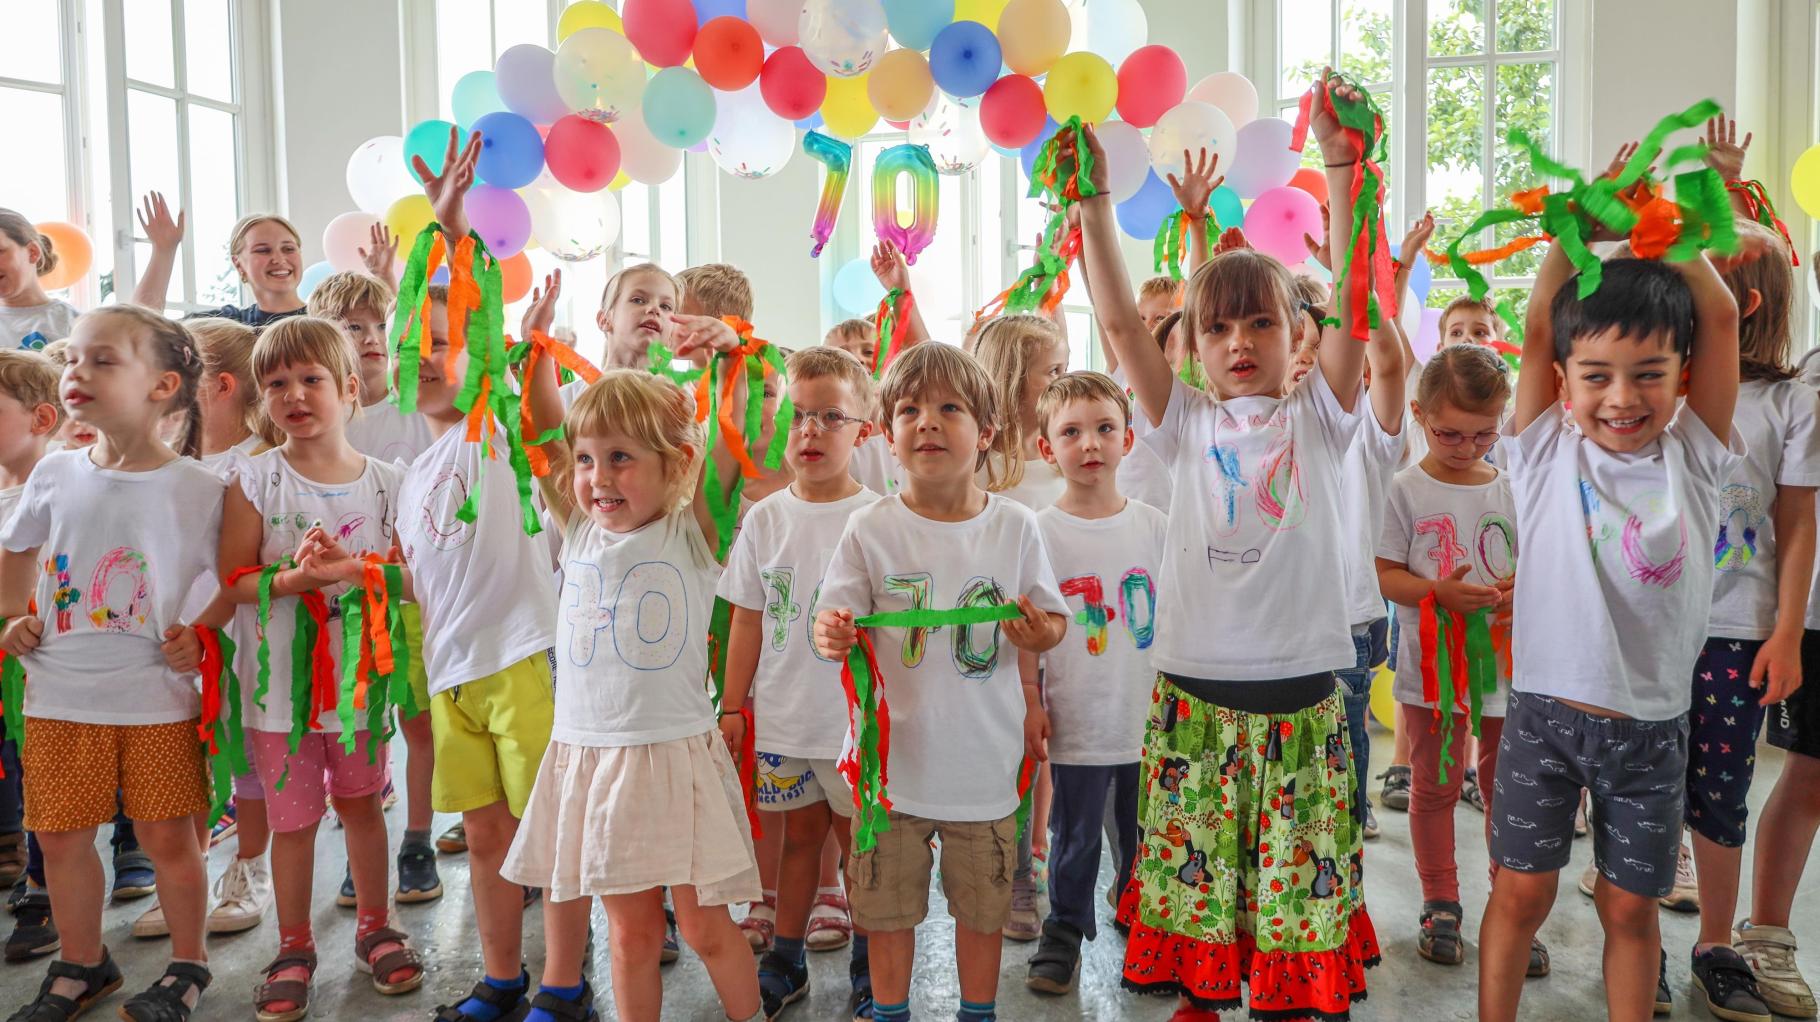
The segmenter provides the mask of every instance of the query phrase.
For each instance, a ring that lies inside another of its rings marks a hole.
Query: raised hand
[[[448,237],[458,239],[468,235],[469,227],[463,206],[465,194],[474,184],[476,164],[481,147],[481,134],[472,131],[465,146],[458,147],[458,129],[451,128],[440,174],[434,174],[421,156],[412,156],[412,169],[424,184],[424,193],[430,201],[434,215]]]
[[[688,357],[695,352],[706,349],[716,352],[730,351],[739,345],[739,338],[732,328],[716,317],[672,314],[672,338],[674,354],[679,357]]]
[[[1311,105],[1310,126],[1319,144],[1326,168],[1336,169],[1357,163],[1361,155],[1358,144],[1349,137],[1328,104],[1318,102]],[[1364,99],[1364,93],[1356,87],[1337,81],[1334,70],[1327,66],[1322,72],[1319,86],[1331,88],[1336,98],[1350,102]]]
[[[1311,259],[1331,272],[1332,268],[1329,207],[1323,203],[1321,207],[1322,221],[1322,229],[1319,239],[1304,233],[1304,243]]]
[[[1640,148],[1640,143],[1636,141],[1631,141],[1620,146],[1616,154],[1601,178],[1616,178]],[[1651,174],[1656,168],[1653,164],[1647,169]]]
[[[559,267],[546,277],[542,287],[533,289],[531,301],[522,318],[520,340],[528,341],[536,333],[548,334],[553,323],[556,304],[561,292],[561,271]]]
[[[1223,183],[1224,177],[1214,177],[1218,156],[1210,153],[1206,148],[1201,148],[1196,155],[1184,150],[1184,174],[1179,180],[1174,173],[1167,175],[1167,181],[1179,206],[1190,217],[1199,219],[1207,210],[1211,192]]]
[[[871,269],[881,285],[888,290],[898,289],[906,291],[910,290],[910,284],[906,261],[897,246],[890,240],[880,239],[873,248],[870,260]]]
[[[1729,182],[1741,179],[1747,151],[1752,139],[1752,134],[1747,132],[1741,144],[1737,139],[1735,120],[1716,116],[1707,121],[1705,140],[1708,146],[1704,157],[1706,164],[1719,173],[1724,180]]]
[[[1401,243],[1399,261],[1407,267],[1424,252],[1436,228],[1433,214],[1431,210],[1425,212],[1424,216],[1416,221]]]
[[[1105,152],[1092,125],[1083,125],[1083,136],[1093,160],[1090,171],[1089,180],[1097,195],[1105,195],[1109,188],[1109,172],[1107,166]]]
[[[1242,229],[1235,226],[1225,228],[1217,240],[1212,254],[1216,255],[1231,251],[1252,248]]]
[[[152,191],[143,197],[140,210],[136,211],[136,217],[143,232],[155,250],[173,251],[180,245],[185,232],[185,213],[180,209],[173,220],[165,198],[160,192]]]
[[[398,242],[384,223],[376,223],[370,229],[368,246],[357,249],[369,274],[390,284],[394,283],[393,278]]]

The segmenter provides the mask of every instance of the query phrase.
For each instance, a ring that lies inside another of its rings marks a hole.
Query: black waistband
[[[1266,681],[1239,681],[1193,678],[1164,672],[1164,676],[1173,684],[1194,698],[1224,708],[1253,714],[1287,714],[1307,709],[1323,701],[1333,693],[1336,683],[1335,676],[1330,672]]]

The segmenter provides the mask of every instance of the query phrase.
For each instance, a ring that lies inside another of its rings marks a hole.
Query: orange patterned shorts
[[[21,759],[24,776],[25,826],[30,831],[65,832],[97,827],[115,817],[117,789],[126,815],[131,819],[154,821],[184,817],[205,811],[210,803],[205,764],[194,721],[147,725],[106,725],[27,717]]]

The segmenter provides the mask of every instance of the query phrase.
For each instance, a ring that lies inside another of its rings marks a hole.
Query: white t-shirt
[[[160,648],[167,628],[182,623],[181,606],[197,576],[215,574],[224,488],[218,477],[194,459],[179,458],[146,473],[105,470],[92,465],[89,448],[47,455],[33,470],[22,497],[0,536],[7,551],[39,550],[40,573],[35,595],[44,629],[38,649],[22,658],[30,680],[24,710],[28,716],[100,724],[150,724],[180,722],[196,717],[200,709],[194,675],[169,671]]]
[[[720,568],[692,512],[685,507],[627,534],[609,533],[578,510],[571,517],[562,552],[564,585],[557,622],[557,675],[553,740],[573,745],[612,747],[653,744],[701,734],[715,728],[715,716],[705,683],[709,666],[708,627]]]
[[[1057,469],[1040,457],[1024,461],[1022,478],[1016,485],[996,492],[1034,511],[1039,511],[1055,503],[1066,490],[1067,482]],[[987,487],[987,472],[983,468],[975,477],[982,490]]]
[[[1248,397],[1223,401],[1176,381],[1163,422],[1149,440],[1172,469],[1176,484],[1169,512],[1169,551],[1159,588],[1165,594],[1152,658],[1158,670],[1194,678],[1243,681],[1291,678],[1352,666],[1355,658],[1344,586],[1333,584],[1353,537],[1340,520],[1341,458],[1357,433],[1359,412],[1344,412],[1317,366],[1286,398]]]
[[[1693,666],[1708,633],[1714,570],[1706,546],[1719,510],[1721,488],[1745,453],[1740,436],[1723,446],[1698,416],[1683,409],[1656,441],[1635,453],[1613,453],[1584,438],[1554,403],[1507,446],[1520,546],[1531,569],[1518,575],[1514,607],[1514,689],[1578,701],[1641,720],[1670,720],[1689,709]]]
[[[897,810],[924,818],[957,822],[998,820],[1012,813],[1018,805],[1017,778],[1022,758],[1025,709],[1015,647],[1003,638],[999,623],[935,629],[878,628],[872,633],[890,719],[889,795]],[[1043,548],[1034,513],[1012,501],[992,493],[982,513],[964,522],[936,522],[910,511],[899,496],[886,497],[854,513],[828,566],[820,607],[850,609],[855,616],[920,607],[939,610],[1004,601],[1028,594],[1041,612],[1067,613]]]
[[[1158,509],[1169,508],[1173,494],[1173,483],[1169,467],[1158,454],[1147,438],[1155,432],[1151,431],[1134,443],[1132,449],[1121,461],[1117,470],[1116,481],[1121,494],[1130,499],[1140,501]]]
[[[1378,585],[1373,550],[1384,520],[1385,493],[1404,453],[1404,435],[1410,432],[1405,414],[1397,435],[1388,434],[1369,407],[1363,407],[1357,435],[1345,453],[1342,464],[1340,513],[1345,534],[1353,539],[1346,552],[1346,593],[1349,623],[1354,626],[1366,625],[1386,617],[1385,602]],[[1362,407],[1369,398],[1362,389],[1359,397]]]
[[[1156,674],[1149,656],[1157,623],[1158,597],[1156,584],[1165,550],[1167,521],[1162,511],[1132,499],[1119,513],[1102,519],[1083,519],[1052,506],[1036,514],[1044,545],[1064,600],[1080,601],[1062,643],[1044,655],[1046,705],[1051,717],[1050,761],[1072,765],[1111,765],[1135,762],[1139,757]]]
[[[1820,557],[1816,557],[1815,570],[1804,624],[1806,628],[1811,630],[1820,629]],[[1809,388],[1820,388],[1820,350],[1811,351],[1802,359],[1799,368],[1801,382]],[[1816,515],[1820,518],[1820,506],[1817,506]]]
[[[555,644],[556,600],[547,544],[541,536],[526,536],[513,474],[501,444],[493,445],[494,458],[485,457],[481,443],[466,442],[464,428],[457,424],[432,443],[411,466],[400,486],[396,527],[422,612],[426,666],[432,695],[498,672]],[[480,490],[477,521],[465,524],[456,516],[473,487]]]
[[[73,324],[79,313],[73,305],[59,299],[52,299],[43,304],[19,307],[0,306],[0,347],[7,349],[22,348],[41,349],[46,343],[68,337],[73,329]]]
[[[215,473],[225,487],[230,481],[230,473],[237,467],[245,464],[247,458],[262,441],[258,436],[251,436],[226,450],[199,456],[201,463]],[[192,584],[182,606],[182,616],[185,621],[192,621],[206,610],[220,589],[220,579],[212,573],[199,576]],[[245,645],[242,632],[236,627],[232,631],[234,641],[241,646]],[[241,670],[237,660],[236,670]]]
[[[1749,453],[1732,472],[1721,492],[1718,525],[1713,548],[1715,575],[1709,636],[1743,639],[1765,639],[1773,632],[1777,613],[1777,550],[1773,514],[1778,486],[1820,486],[1820,435],[1816,431],[1816,412],[1820,410],[1820,401],[1810,386],[1793,379],[1781,381],[1750,380],[1741,384],[1732,425]]]
[[[361,453],[388,463],[396,462],[408,467],[434,440],[427,420],[420,414],[405,414],[389,401],[383,400],[355,412],[346,424],[345,435],[351,446]]]
[[[1451,484],[1435,479],[1418,463],[1396,474],[1387,493],[1383,524],[1375,548],[1375,556],[1403,563],[1413,575],[1425,579],[1445,578],[1463,564],[1472,567],[1465,580],[1471,584],[1492,585],[1517,571],[1516,511],[1508,474],[1499,472],[1493,481],[1477,485]],[[1433,701],[1423,698],[1419,608],[1400,604],[1395,607],[1401,636],[1392,692],[1398,702],[1433,707]],[[1500,717],[1505,715],[1510,679],[1500,655],[1497,692],[1482,702],[1482,714]],[[1495,622],[1509,642],[1509,621]]]
[[[848,724],[838,662],[825,659],[814,649],[813,628],[827,566],[849,518],[858,510],[882,498],[863,487],[854,496],[831,502],[805,502],[786,488],[763,499],[747,514],[720,581],[719,594],[737,607],[760,612],[763,639],[752,691],[757,748],[767,753],[813,759],[833,759],[840,755]]]
[[[888,440],[881,434],[876,434],[864,441],[856,448],[849,463],[849,470],[854,479],[874,493],[885,496],[899,492],[901,488],[902,471]]]
[[[317,522],[350,554],[385,553],[392,547],[396,503],[404,469],[368,456],[361,478],[346,484],[322,484],[300,475],[278,448],[247,459],[234,470],[235,482],[265,522],[258,561],[268,565],[294,555],[306,532]],[[284,733],[292,728],[291,669],[298,595],[273,598],[269,623],[265,631],[272,677],[262,710],[254,700],[257,663],[258,605],[241,603],[236,609],[236,634],[249,637],[240,651],[236,669],[242,673],[243,721],[247,728]],[[329,604],[329,648],[338,666],[342,655],[342,622],[338,598],[351,587],[339,582],[320,591]],[[316,718],[322,732],[340,732],[338,715],[324,711]],[[364,727],[364,714],[356,717]]]

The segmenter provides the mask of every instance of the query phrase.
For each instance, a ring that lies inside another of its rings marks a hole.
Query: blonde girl
[[[286,219],[275,214],[253,214],[242,218],[233,228],[228,241],[228,251],[241,283],[254,294],[254,303],[245,306],[225,305],[198,316],[228,318],[256,328],[283,318],[303,314],[306,303],[297,295],[303,264],[300,233]],[[173,218],[163,195],[154,191],[145,196],[136,217],[153,247],[144,272],[133,292],[132,303],[153,309],[163,309],[174,264],[186,227],[182,210]]]

